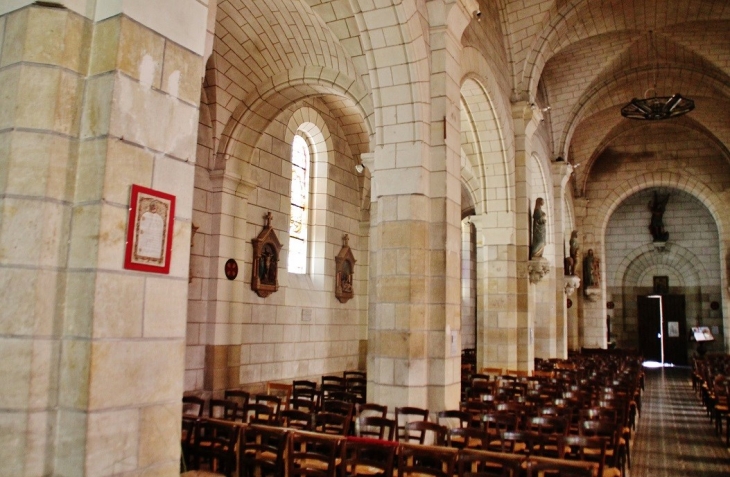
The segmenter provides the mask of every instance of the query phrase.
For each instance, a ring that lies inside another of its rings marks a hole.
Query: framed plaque
[[[258,296],[265,298],[278,290],[278,265],[280,253],[282,246],[271,224],[273,217],[270,211],[265,217],[265,224],[263,229],[257,237],[251,241],[253,246],[251,289],[256,292]]]
[[[175,196],[137,185],[132,184],[125,255],[124,268],[129,269],[155,273],[168,274],[170,269],[172,241],[175,209]]]

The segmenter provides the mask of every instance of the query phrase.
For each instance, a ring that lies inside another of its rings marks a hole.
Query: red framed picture
[[[175,196],[144,187],[132,184],[124,268],[129,269],[155,273],[168,274],[170,269],[172,240],[175,209]]]

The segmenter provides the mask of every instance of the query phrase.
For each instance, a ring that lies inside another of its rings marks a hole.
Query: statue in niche
[[[595,257],[593,249],[589,249],[587,254],[583,261],[583,277],[584,289],[591,287],[598,287],[600,279],[600,264],[599,259]]]
[[[578,232],[575,230],[573,230],[569,241],[569,256],[565,260],[565,275],[575,275],[575,266],[578,260],[578,256],[579,246],[577,236],[578,238]]]
[[[539,258],[543,256],[546,239],[546,228],[547,218],[546,214],[542,209],[544,202],[544,198],[536,198],[535,207],[532,216],[532,238],[530,248],[530,255],[531,259]]]
[[[669,233],[664,230],[663,217],[670,195],[669,193],[661,197],[655,190],[653,199],[649,204],[649,208],[651,212],[651,218],[649,228],[651,234],[654,242],[666,242],[668,239]]]

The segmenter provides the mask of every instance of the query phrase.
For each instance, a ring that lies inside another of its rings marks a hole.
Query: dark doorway
[[[687,339],[685,308],[685,295],[662,295],[664,322],[664,342],[665,362],[677,365],[687,365]],[[638,315],[639,348],[646,360],[661,361],[661,341],[659,337],[660,328],[659,299],[637,296]]]

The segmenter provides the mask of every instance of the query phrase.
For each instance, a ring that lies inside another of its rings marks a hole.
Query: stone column
[[[461,49],[460,36],[470,17],[461,4],[440,0],[428,2],[429,18],[440,24],[430,29],[430,97],[427,104],[419,105],[426,114],[430,131],[428,144],[422,139],[385,146],[375,151],[370,243],[371,255],[368,368],[370,398],[393,407],[407,405],[428,408],[433,412],[458,406],[460,391],[460,252],[461,242],[460,205],[459,66],[458,59]],[[381,99],[397,104],[402,98],[391,95]]]
[[[211,191],[210,195],[209,210],[211,219],[208,232],[209,250],[207,276],[207,297],[206,310],[202,315],[208,320],[202,326],[201,339],[205,345],[204,389],[208,391],[222,391],[226,389],[239,387],[241,380],[241,344],[254,336],[244,337],[241,331],[246,314],[242,300],[243,289],[240,280],[228,280],[223,273],[226,261],[231,258],[235,259],[239,265],[239,275],[247,273],[250,269],[251,256],[246,256],[246,243],[248,238],[243,232],[246,227],[248,196],[257,186],[229,172],[217,170],[210,173]]]
[[[527,284],[526,275],[518,279],[517,272],[517,247],[515,243],[515,214],[511,212],[498,212],[473,216],[471,220],[476,229],[477,274],[477,368],[496,367],[507,369],[518,369],[518,335],[526,333],[524,329],[520,331],[518,313],[526,314],[526,304],[520,312],[518,302],[526,302]]]
[[[566,305],[567,299],[564,276],[565,272],[564,262],[566,256],[569,256],[569,250],[566,242],[570,236],[571,230],[566,229],[570,211],[566,209],[567,203],[566,198],[568,194],[568,185],[573,169],[569,162],[552,162],[554,216],[554,220],[555,268],[556,283],[555,290],[555,347],[553,357],[567,359],[568,341],[567,322],[568,310]],[[574,291],[571,299],[575,298]]]
[[[167,8],[173,5],[167,0],[150,4],[72,2],[4,10],[0,5],[0,177],[0,272],[3,298],[2,325],[3,380],[0,455],[5,472],[14,475],[106,475],[154,471],[161,476],[179,474],[179,442],[192,190],[206,7],[194,0],[174,2],[180,15],[170,22]],[[174,195],[177,200],[170,274],[163,275],[123,269],[131,184],[139,184]]]

